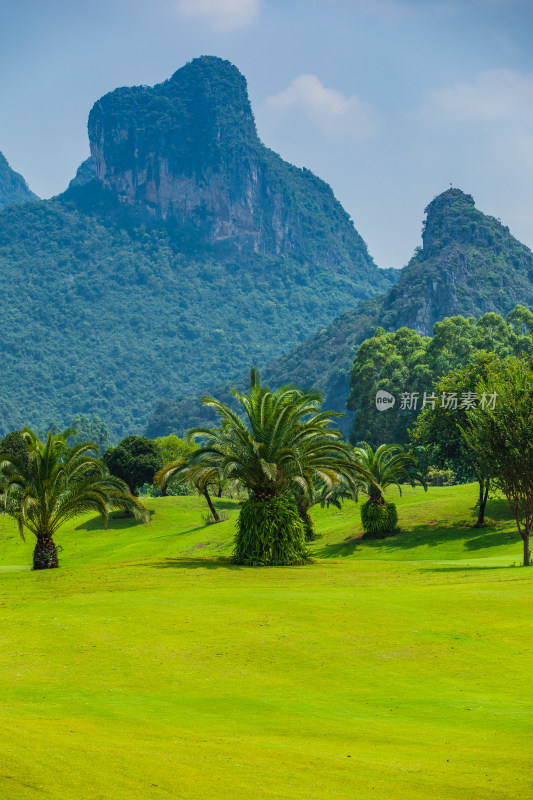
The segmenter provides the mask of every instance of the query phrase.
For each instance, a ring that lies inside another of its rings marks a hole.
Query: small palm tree
[[[304,544],[303,527],[295,507],[287,500],[295,490],[312,498],[316,481],[331,486],[342,481],[354,486],[356,479],[373,480],[337,429],[330,427],[334,417],[341,415],[321,411],[322,396],[317,392],[300,390],[289,385],[272,392],[260,383],[256,368],[251,370],[251,385],[249,394],[232,391],[244,414],[242,418],[228,406],[213,398],[205,397],[203,403],[215,410],[221,423],[215,428],[195,428],[190,434],[204,438],[205,443],[191,455],[189,465],[192,474],[216,474],[219,481],[232,480],[248,490],[250,499],[244,503],[240,513],[234,558],[238,563],[259,564],[277,564],[298,563],[309,559]]]
[[[384,490],[393,485],[397,486],[401,496],[401,483],[407,483],[414,487],[417,483],[422,485],[427,491],[427,484],[423,475],[419,468],[418,461],[415,455],[406,451],[400,444],[383,444],[374,451],[368,443],[362,441],[361,446],[354,448],[355,452],[373,478],[373,482],[365,484],[361,487],[369,497],[370,502],[379,505],[385,505]]]
[[[401,445],[387,444],[381,445],[374,451],[370,445],[364,442],[354,450],[356,454],[372,477],[372,481],[362,484],[360,489],[368,495],[368,499],[361,509],[361,517],[365,533],[380,537],[388,535],[396,528],[398,518],[395,504],[386,502],[383,491],[394,484],[402,495],[401,483],[407,483],[414,487],[418,482],[427,492],[427,483],[419,468],[417,459],[412,453],[406,452]]]
[[[190,464],[191,456],[168,463],[154,475],[154,481],[161,490],[162,495],[165,496],[168,485],[172,480],[183,483],[187,482],[195,486],[199,494],[204,496],[206,500],[214,520],[217,523],[221,521],[217,511],[212,501],[209,491],[209,485],[215,485],[220,486],[218,471],[216,468],[208,466]]]
[[[109,474],[104,465],[92,453],[97,452],[97,445],[89,442],[68,446],[67,439],[77,432],[72,428],[54,435],[50,431],[44,443],[34,432],[26,428],[22,433],[27,446],[27,453],[18,453],[13,450],[0,452],[0,508],[17,521],[20,534],[23,539],[25,530],[30,531],[37,539],[32,563],[34,570],[56,568],[58,564],[57,549],[53,538],[64,523],[81,514],[92,510],[99,511],[106,525],[111,508],[133,511],[136,517],[144,522],[149,522],[149,513],[131,493],[123,481]]]

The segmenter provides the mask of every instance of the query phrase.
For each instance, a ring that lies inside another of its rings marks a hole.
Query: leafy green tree
[[[309,495],[313,494],[316,479],[332,486],[343,478],[349,485],[354,484],[356,478],[366,474],[337,429],[330,427],[335,415],[321,411],[321,393],[285,386],[273,391],[260,384],[257,371],[252,368],[249,394],[234,391],[234,395],[244,413],[243,418],[219,400],[207,397],[202,402],[214,409],[221,423],[215,428],[195,428],[191,433],[204,439],[203,445],[191,455],[190,466],[197,473],[215,471],[219,480],[231,479],[248,490],[250,497],[241,510],[234,556],[237,563],[258,564],[279,564],[303,562],[309,559],[304,544],[303,527],[296,512],[297,525],[285,502],[277,503],[297,486]],[[265,525],[271,526],[272,536],[268,535]],[[268,503],[268,509],[261,506]]]
[[[27,438],[22,431],[14,431],[7,434],[0,442],[0,452],[7,455],[13,455],[18,461],[27,464],[29,458],[28,449],[28,442]]]
[[[109,430],[105,422],[101,421],[95,414],[91,419],[85,415],[77,414],[74,418],[70,426],[78,432],[70,438],[69,444],[74,444],[89,441],[94,442],[97,446],[96,454],[103,454],[111,445],[111,440]]]
[[[188,459],[192,452],[198,448],[197,443],[190,437],[181,438],[174,434],[170,434],[166,436],[159,437],[154,440],[160,451],[164,468],[157,473],[162,475],[154,482],[154,491],[164,496],[169,495],[185,495],[191,493],[192,486],[185,471],[181,469]]]
[[[181,438],[174,434],[170,434],[166,436],[158,437],[154,440],[160,451],[164,464],[185,459],[197,448],[197,444],[189,437]]]
[[[133,495],[137,495],[140,488],[146,483],[153,483],[155,473],[162,467],[163,461],[160,450],[155,442],[145,437],[132,435],[125,438],[115,447],[110,448],[103,454],[103,459],[110,472],[123,480],[127,485]]]
[[[533,353],[533,314],[523,306],[518,306],[504,318],[491,311],[478,319],[459,316],[447,318],[435,324],[432,337],[423,337],[411,329],[403,328],[388,334],[383,328],[378,328],[374,336],[364,341],[356,351],[351,374],[351,392],[346,406],[354,412],[354,420],[349,439],[355,444],[363,440],[375,447],[382,443],[400,443],[406,445],[409,441],[409,430],[424,407],[424,393],[430,395],[433,384],[454,369],[461,369],[473,361],[479,351],[493,352],[502,357],[509,355],[523,356]],[[377,390],[385,390],[396,397],[395,406],[385,411],[377,411],[375,404]]]
[[[43,443],[33,431],[25,429],[22,434],[27,444],[26,452],[16,452],[13,448],[0,451],[0,508],[17,521],[20,534],[24,540],[24,530],[30,531],[37,539],[33,557],[33,566],[35,570],[55,568],[59,565],[54,537],[63,524],[80,514],[93,510],[99,512],[106,524],[110,510],[114,508],[126,510],[145,522],[149,521],[148,512],[132,495],[124,482],[108,473],[101,461],[89,454],[94,451],[94,442],[79,443],[71,447],[66,442],[75,432],[70,428],[57,435],[50,432]]]
[[[467,444],[474,453],[477,461],[492,478],[492,484],[506,496],[515,519],[518,531],[523,543],[523,565],[528,566],[531,560],[530,551],[530,539],[533,526],[533,373],[530,359],[527,364],[515,357],[493,363],[487,376],[478,383],[477,392],[480,396],[496,394],[496,401],[493,408],[491,403],[481,404],[467,412],[467,422],[463,432]]]
[[[425,386],[431,385],[432,374],[428,364],[427,351],[429,337],[421,337],[417,332],[404,327],[393,333],[386,333],[383,328],[378,328],[374,337],[364,341],[357,350],[351,374],[351,393],[347,403],[348,409],[354,411],[354,421],[350,437],[353,445],[364,439],[375,447],[384,442],[406,442],[406,426],[413,417],[413,411],[409,409],[402,410],[397,402],[394,408],[382,413],[375,408],[375,397],[378,390],[384,389],[398,398],[404,392],[420,393]]]
[[[477,527],[484,523],[486,506],[489,494],[491,473],[484,462],[480,462],[475,451],[468,446],[461,432],[467,421],[467,411],[476,400],[477,395],[476,391],[480,380],[486,379],[497,357],[483,350],[475,355],[470,363],[465,367],[453,370],[436,382],[432,393],[437,399],[419,414],[410,433],[413,442],[428,449],[430,463],[438,468],[452,470],[460,481],[476,479],[479,486]]]

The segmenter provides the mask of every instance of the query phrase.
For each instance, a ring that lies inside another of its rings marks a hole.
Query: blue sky
[[[527,0],[93,0],[89,3],[75,0],[0,0],[0,150],[40,196],[49,197],[63,190],[88,152],[86,121],[94,100],[119,85],[151,84],[162,81],[190,59],[206,53],[230,59],[246,76],[260,134],[265,143],[291,162],[308,167],[331,184],[380,266],[404,266],[419,243],[424,206],[451,183],[474,195],[478,208],[502,219],[517,237],[533,248],[533,1]]]

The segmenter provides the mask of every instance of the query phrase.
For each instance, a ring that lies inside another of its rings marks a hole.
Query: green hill
[[[492,310],[505,317],[518,303],[533,308],[533,255],[529,248],[515,239],[500,221],[484,214],[476,208],[472,197],[457,189],[450,189],[435,198],[427,207],[422,237],[423,244],[400,274],[398,282],[387,291],[360,304],[317,331],[303,342],[269,364],[263,371],[264,382],[274,386],[290,381],[302,386],[314,386],[324,392],[328,409],[344,412],[350,389],[350,375],[355,351],[362,341],[374,335],[378,325],[391,332],[406,325],[423,335],[431,335],[435,322],[451,316],[479,317]],[[155,409],[147,429],[151,436],[163,435],[173,430],[183,431],[197,422],[211,420],[209,414],[201,409],[199,399],[189,397],[161,401]],[[206,382],[213,394],[227,400],[232,398],[225,385],[213,388]],[[350,423],[348,419],[343,423],[347,433]]]
[[[0,374],[0,433],[28,424],[40,429],[54,419],[62,425],[81,412],[106,419],[114,438],[141,430],[159,399],[194,393],[205,386],[239,376],[253,360],[269,361],[306,337],[318,323],[327,323],[343,310],[391,285],[394,276],[375,267],[364,243],[328,185],[308,171],[297,169],[269,150],[259,141],[243,75],[229,62],[205,56],[190,63],[157,87],[120,88],[96,102],[89,119],[91,155],[65,193],[51,200],[7,207],[0,215],[0,298],[4,323],[2,341],[3,369]]]
[[[423,335],[431,335],[435,323],[450,316],[479,317],[490,310],[504,316],[518,304],[533,308],[533,254],[529,248],[515,239],[500,221],[484,214],[475,207],[473,198],[457,189],[451,189],[436,197],[428,206],[422,235],[423,245],[403,270],[397,284],[385,293],[345,314],[269,366],[265,372],[265,379],[277,384],[290,374],[296,382],[311,383],[325,391],[329,407],[344,411],[349,391],[350,368],[355,348],[379,326],[390,332],[406,325]]]

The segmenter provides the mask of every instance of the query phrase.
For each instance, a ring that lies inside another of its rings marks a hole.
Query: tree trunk
[[[52,538],[38,538],[34,551],[33,558],[33,570],[39,570],[57,568],[58,566],[58,558],[55,544]]]
[[[369,495],[369,500],[372,504],[381,506],[385,505],[385,499],[382,493],[377,491],[378,490],[372,491],[372,489]]]
[[[523,549],[524,553],[523,566],[531,566],[530,553],[530,538],[528,533],[524,531],[523,538]]]
[[[316,536],[312,519],[307,511],[298,507],[298,512],[299,516],[302,521],[304,527],[305,541],[313,541],[317,538]]]
[[[478,518],[476,523],[476,527],[480,527],[484,524],[486,504],[487,504],[488,496],[490,485],[490,479],[479,479],[479,489],[478,512]]]
[[[204,496],[207,502],[211,512],[215,521],[216,522],[220,522],[220,518],[211,500],[207,487],[205,487],[203,491]]]

